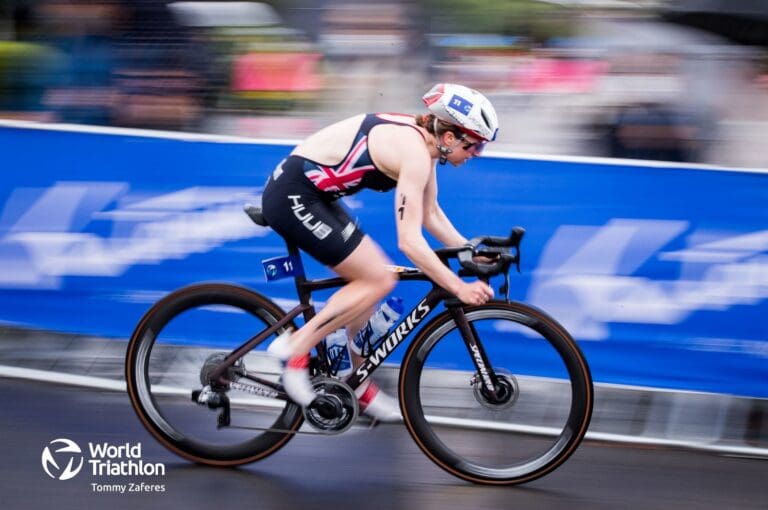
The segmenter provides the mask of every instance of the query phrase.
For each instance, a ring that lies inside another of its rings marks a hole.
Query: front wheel
[[[211,371],[231,352],[257,334],[278,322],[286,314],[267,298],[245,288],[224,284],[198,284],[175,291],[151,307],[134,331],[128,346],[125,366],[128,393],[134,408],[145,427],[158,441],[177,454],[198,463],[220,466],[233,466],[258,460],[275,452],[290,440],[303,422],[301,408],[279,396],[280,366],[266,356],[252,351],[244,355],[227,373],[230,383],[211,392],[211,385],[206,386]]]
[[[442,313],[423,328],[406,353],[399,380],[401,405],[406,426],[419,447],[439,466],[454,475],[474,483],[506,485],[524,483],[545,475],[559,466],[574,452],[587,431],[593,406],[593,388],[589,368],[579,348],[564,328],[540,310],[520,303],[491,302],[485,305],[463,309],[471,333],[484,351],[490,366],[478,368],[478,354],[467,346],[455,321],[448,312]],[[495,395],[491,395],[483,383],[492,375]]]

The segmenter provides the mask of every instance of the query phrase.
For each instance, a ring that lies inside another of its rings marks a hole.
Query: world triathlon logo
[[[84,463],[84,459],[81,448],[74,442],[68,439],[60,438],[52,441],[44,449],[42,453],[42,466],[46,473],[52,478],[60,480],[68,480],[73,478],[79,473],[82,468]]]
[[[90,483],[93,492],[103,493],[150,492],[166,492],[165,484],[150,481],[115,483],[125,477],[163,477],[166,473],[165,464],[158,462],[145,462],[142,458],[142,443],[111,444],[106,442],[97,443],[87,442],[87,450],[81,449],[79,445],[70,439],[59,438],[51,441],[42,451],[42,466],[47,475],[56,480],[70,480],[77,476],[87,463],[91,467],[86,469],[85,478],[89,476],[116,480],[101,480]]]

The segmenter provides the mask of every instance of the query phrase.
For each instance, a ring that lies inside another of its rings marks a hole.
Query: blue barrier
[[[669,165],[640,165],[624,161],[564,161],[489,155],[459,168],[439,167],[440,203],[464,234],[506,234],[514,224],[527,227],[521,276],[513,276],[511,298],[534,303],[559,319],[582,344],[597,381],[768,397],[768,303],[768,173]],[[251,223],[241,210],[244,202],[259,202],[261,187],[272,168],[291,150],[289,144],[182,135],[163,137],[122,130],[51,129],[0,125],[0,145],[3,149],[0,195],[0,319],[1,323],[125,339],[148,306],[168,291],[194,281],[232,281],[251,287],[284,303],[295,298],[291,281],[265,282],[260,260],[285,253],[280,237]],[[410,264],[395,248],[393,195],[364,192],[345,202],[396,263]],[[307,273],[316,276],[328,275],[328,270],[306,259]],[[397,289],[409,304],[426,289]]]

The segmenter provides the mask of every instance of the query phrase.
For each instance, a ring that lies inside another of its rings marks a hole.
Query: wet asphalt
[[[339,436],[298,435],[278,453],[260,462],[233,469],[212,468],[189,463],[163,448],[144,430],[124,393],[0,378],[1,437],[0,462],[0,507],[10,509],[83,509],[186,508],[321,509],[325,510],[380,509],[583,509],[768,509],[768,461],[659,447],[647,448],[587,441],[557,472],[523,486],[502,488],[478,486],[456,479],[433,465],[414,444],[402,425],[381,425],[372,429],[356,427]],[[165,465],[165,476],[94,476],[87,464],[76,477],[65,481],[50,478],[42,468],[42,452],[51,440],[65,437],[80,445],[108,443],[114,445],[141,443],[142,461]]]

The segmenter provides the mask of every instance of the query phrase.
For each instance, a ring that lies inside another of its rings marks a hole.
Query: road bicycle
[[[525,230],[516,226],[508,237],[485,236],[472,239],[467,246],[435,250],[442,261],[463,277],[476,277],[488,282],[497,275],[505,279],[500,291],[504,299],[467,307],[416,268],[396,267],[401,282],[423,281],[432,286],[390,332],[364,352],[364,362],[342,381],[337,377],[322,341],[314,350],[309,369],[318,398],[305,409],[291,401],[280,384],[280,364],[263,351],[270,341],[288,328],[295,328],[299,315],[306,321],[315,315],[312,293],[345,285],[341,278],[309,279],[303,273],[298,247],[287,244],[288,256],[269,260],[264,269],[269,277],[280,273],[293,277],[300,303],[287,313],[277,303],[251,289],[224,283],[198,283],[172,292],[151,307],[135,329],[128,346],[125,367],[128,392],[134,408],[147,430],[168,449],[194,462],[216,466],[235,466],[266,458],[287,444],[298,433],[333,434],[348,430],[358,420],[359,406],[353,390],[369,378],[413,332],[417,332],[400,364],[397,392],[404,425],[420,449],[442,469],[464,480],[480,484],[509,485],[527,482],[552,472],[574,452],[587,432],[593,405],[593,387],[589,367],[578,345],[564,328],[544,312],[526,304],[509,300],[509,271],[514,264],[520,270],[520,246]],[[245,210],[255,223],[267,227],[259,209],[249,205]]]

